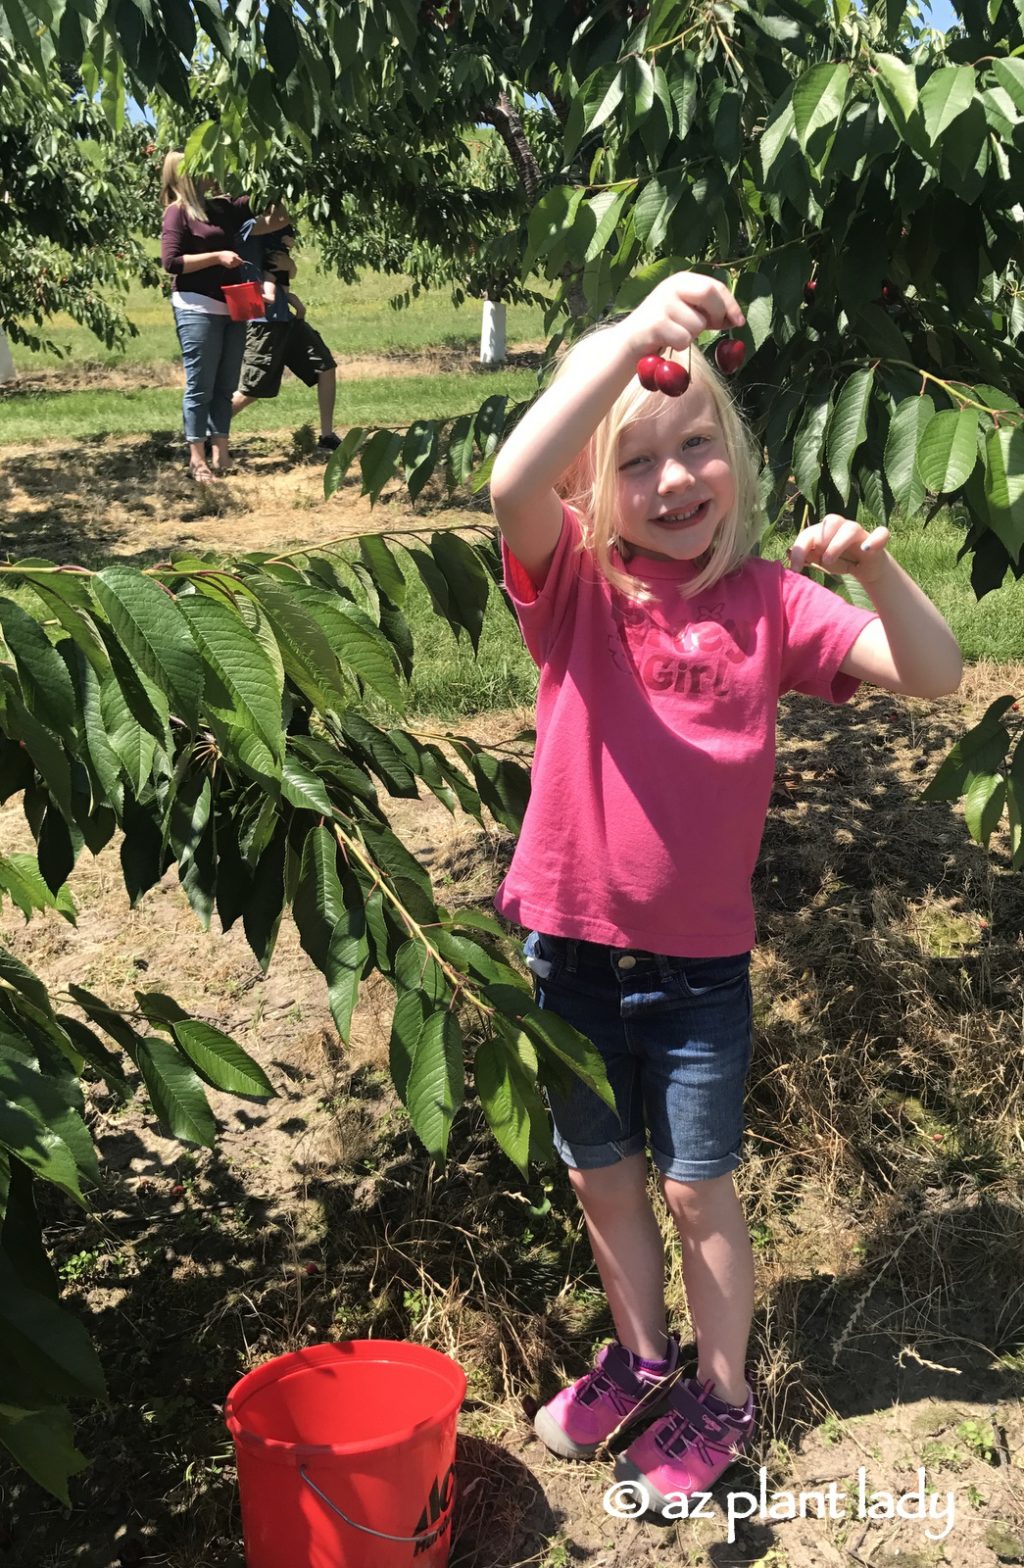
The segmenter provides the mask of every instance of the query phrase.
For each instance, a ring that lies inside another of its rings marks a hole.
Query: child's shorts
[[[752,1025],[749,952],[729,957],[693,959],[659,955],[531,932],[522,949],[534,977],[537,1004],[558,1014],[593,1042],[604,1061],[618,1114],[575,1076],[568,1097],[548,1089],[556,1149],[567,1166],[583,1170],[605,1167],[644,1150],[649,1138],[652,1160],[665,1177],[687,1183],[719,1177],[739,1166],[745,1083],[751,1057]]]
[[[336,367],[336,362],[322,337],[303,319],[293,319],[287,322],[252,321],[247,324],[245,348],[238,389],[243,395],[256,399],[273,399],[279,394],[283,373],[286,367],[309,387],[315,386],[321,374]]]

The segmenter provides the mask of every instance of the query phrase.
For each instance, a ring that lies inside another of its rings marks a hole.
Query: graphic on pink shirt
[[[741,664],[754,653],[756,639],[753,624],[727,615],[725,599],[697,602],[692,620],[685,601],[680,600],[678,610],[665,603],[658,607],[667,624],[662,627],[648,605],[618,597],[611,608],[617,635],[609,638],[609,653],[618,670],[636,669],[644,686],[654,692],[671,691],[695,697],[728,696],[732,689],[731,666]]]

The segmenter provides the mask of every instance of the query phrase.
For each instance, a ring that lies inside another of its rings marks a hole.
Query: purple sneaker
[[[709,1490],[727,1468],[747,1448],[756,1423],[752,1393],[742,1407],[724,1407],[717,1399],[712,1407],[708,1402],[715,1386],[710,1380],[702,1386],[694,1377],[677,1381],[670,1395],[668,1412],[631,1443],[615,1460],[614,1472],[619,1481],[633,1481],[648,1510],[662,1515],[684,1494]]]
[[[659,1377],[639,1367],[639,1358],[616,1341],[602,1349],[592,1370],[556,1395],[539,1410],[534,1421],[535,1430],[550,1451],[567,1458],[591,1458],[619,1428],[627,1427],[659,1408],[679,1363],[679,1344],[671,1334],[668,1338],[667,1372]]]

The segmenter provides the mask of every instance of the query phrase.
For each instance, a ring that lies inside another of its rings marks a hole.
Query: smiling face
[[[736,486],[712,400],[706,388],[695,382],[681,398],[651,398],[651,411],[622,431],[617,456],[618,492],[618,537],[628,548],[625,553],[677,561],[693,561],[704,554],[736,502]]]

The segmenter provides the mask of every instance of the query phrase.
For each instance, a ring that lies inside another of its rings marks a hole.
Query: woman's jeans
[[[183,401],[184,433],[187,442],[202,441],[208,436],[226,437],[230,432],[232,398],[239,381],[246,334],[246,323],[232,321],[231,317],[174,309],[175,323],[183,360],[186,384]]]

